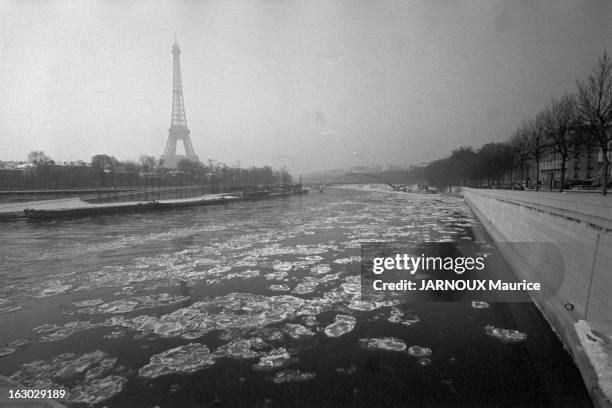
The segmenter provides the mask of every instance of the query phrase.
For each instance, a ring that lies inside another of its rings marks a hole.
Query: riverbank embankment
[[[592,194],[474,189],[464,188],[462,193],[465,200],[489,234],[500,246],[501,251],[519,279],[540,283],[547,290],[530,293],[534,301],[568,348],[580,370],[595,405],[599,407],[610,407],[612,398],[612,272],[612,197]],[[554,269],[540,267],[542,260],[551,255],[562,258],[555,260],[563,267]],[[544,250],[553,247],[554,252]]]

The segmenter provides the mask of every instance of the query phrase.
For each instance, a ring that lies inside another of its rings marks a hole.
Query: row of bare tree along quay
[[[89,188],[146,187],[181,186],[198,184],[212,186],[210,191],[228,191],[238,186],[248,186],[282,184],[291,184],[292,178],[286,168],[273,169],[269,166],[242,168],[238,166],[230,166],[210,159],[206,164],[185,159],[181,160],[175,169],[165,166],[164,161],[151,156],[141,156],[139,162],[131,161],[121,161],[112,156],[101,154],[93,156],[88,164],[82,161],[66,164],[59,164],[40,150],[29,153],[28,162],[15,164],[12,168],[0,168],[0,190],[68,189]]]
[[[415,180],[425,180],[437,185],[530,189],[564,190],[569,188],[600,189],[604,195],[610,186],[610,166],[612,143],[612,58],[605,52],[598,60],[593,70],[586,78],[577,80],[576,89],[551,100],[549,104],[531,118],[525,119],[504,143],[489,143],[476,150],[471,147],[462,147],[453,151],[450,156],[410,170],[406,177]]]

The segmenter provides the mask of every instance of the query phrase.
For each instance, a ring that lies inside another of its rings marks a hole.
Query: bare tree
[[[142,166],[144,174],[149,175],[153,174],[157,161],[155,157],[153,156],[141,155],[139,159],[140,162]]]
[[[546,145],[550,151],[558,154],[560,159],[560,178],[559,191],[562,192],[565,184],[566,167],[569,154],[575,142],[575,135],[571,130],[572,125],[576,124],[578,116],[576,102],[574,96],[566,93],[559,99],[552,99],[550,104],[543,113],[543,118],[545,130]]]
[[[508,142],[513,152],[516,159],[514,163],[519,165],[519,178],[522,184],[524,177],[524,172],[525,166],[528,162],[530,155],[528,147],[525,143],[525,141],[521,134],[520,130],[517,129],[510,138]]]
[[[47,155],[42,151],[31,151],[28,155],[28,161],[38,167],[42,166],[43,165],[54,164],[54,161]]]
[[[534,118],[521,124],[518,130],[522,143],[529,155],[536,163],[536,191],[539,191],[540,173],[540,163],[542,156],[546,153],[545,134],[545,121],[543,111]]]
[[[577,81],[578,94],[577,92],[578,111],[585,125],[590,138],[601,150],[603,158],[603,185],[602,194],[606,195],[610,161],[608,154],[612,140],[612,61],[606,51],[599,59],[596,66],[592,73],[587,77],[585,81]]]

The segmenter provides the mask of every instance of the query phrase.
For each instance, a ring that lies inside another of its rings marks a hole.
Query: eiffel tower
[[[169,134],[164,152],[162,158],[166,167],[175,168],[180,160],[185,158],[197,162],[199,159],[194,151],[190,137],[190,131],[187,126],[184,104],[181,74],[180,59],[181,51],[175,36],[175,42],[172,48],[173,60],[173,96],[171,122],[169,130]],[[182,140],[185,152],[185,156],[176,154],[177,141]]]

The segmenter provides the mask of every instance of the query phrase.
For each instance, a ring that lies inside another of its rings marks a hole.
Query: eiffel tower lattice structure
[[[181,50],[175,38],[175,42],[172,48],[173,60],[173,96],[171,122],[166,146],[162,158],[166,167],[176,167],[179,161],[185,158],[196,162],[199,160],[194,151],[190,137],[190,131],[188,127],[185,112],[181,73],[180,58]],[[184,147],[185,155],[176,155],[177,141],[182,141]]]

